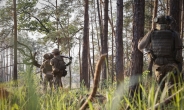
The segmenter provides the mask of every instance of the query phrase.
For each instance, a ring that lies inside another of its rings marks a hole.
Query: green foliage
[[[10,83],[6,84],[6,87],[12,94],[8,100],[9,101],[5,100],[4,101],[0,100],[0,108],[3,110],[9,109],[16,110],[14,109],[23,110],[74,110],[78,110],[80,107],[80,103],[83,98],[86,99],[86,94],[90,92],[87,89],[83,88],[70,90],[66,88],[62,90],[54,91],[43,91],[40,86],[38,75],[34,74],[31,70],[26,70],[28,71],[19,73],[20,76],[18,81],[19,87],[14,87],[14,83]],[[126,79],[124,83],[117,89],[113,88],[116,86],[109,86],[108,88],[101,90],[100,91],[101,94],[106,97],[106,101],[102,103],[101,101],[89,102],[89,110],[97,110],[95,109],[102,110],[114,110],[123,109],[123,110],[129,105],[132,110],[146,110],[150,108],[150,110],[154,110],[154,106],[158,101],[162,102],[166,97],[162,98],[163,93],[162,95],[158,90],[157,85],[149,80],[146,80],[147,75],[146,77],[147,72],[144,72],[143,79],[144,82],[141,86],[143,96],[143,100],[142,101],[139,97],[137,101],[134,100],[134,104],[132,99],[128,97],[128,85],[129,79],[128,77],[124,78]],[[176,110],[176,109],[180,110],[184,108],[183,104],[184,100],[182,96],[184,95],[184,90],[177,94],[175,98],[176,100],[171,103],[168,105],[164,105],[163,107],[159,106],[159,109],[163,108],[166,109],[172,109]],[[173,89],[173,93],[176,93],[177,89]],[[184,88],[181,84],[179,88]]]

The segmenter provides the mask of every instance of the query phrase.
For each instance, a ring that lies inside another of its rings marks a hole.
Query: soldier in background
[[[180,38],[178,33],[177,32],[170,29],[170,25],[173,21],[173,19],[171,16],[167,16],[163,15],[156,18],[154,20],[155,23],[156,21],[157,25],[156,29],[152,30],[145,35],[140,41],[138,45],[138,49],[142,52],[143,52],[143,49],[148,50],[151,55],[153,62],[153,70],[155,74],[156,80],[160,86],[160,89],[163,90],[165,86],[166,81],[165,83],[164,77],[168,75],[167,73],[172,72],[174,77],[170,78],[169,77],[169,82],[171,85],[177,82],[181,76],[181,74],[180,74],[182,70],[181,65],[182,60],[183,60],[181,52],[182,46],[182,41]]]
[[[44,61],[40,68],[42,72],[43,74],[44,72],[44,77],[43,81],[44,91],[47,91],[47,88],[48,82],[51,89],[52,89],[53,78],[52,71],[52,66],[50,64],[50,59],[54,57],[50,54],[46,54],[48,53],[44,54],[43,58],[44,56]]]
[[[57,89],[59,87],[63,88],[63,83],[62,85],[61,77],[65,77],[67,74],[66,67],[70,65],[72,61],[72,57],[69,57],[60,55],[60,53],[59,49],[54,49],[53,48],[52,53],[54,56],[51,60],[50,63],[52,66],[52,73],[54,77],[53,79],[54,83],[54,87]],[[68,58],[69,60],[69,62],[65,63],[64,58]]]

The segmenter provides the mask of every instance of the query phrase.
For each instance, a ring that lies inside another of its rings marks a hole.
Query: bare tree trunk
[[[153,15],[152,20],[152,29],[155,29],[156,27],[156,22],[155,24],[154,19],[157,15],[158,5],[158,0],[155,0],[154,3]],[[152,61],[150,56],[150,58],[148,67],[149,73],[148,75],[149,77],[152,76],[152,72],[153,60]]]
[[[100,38],[98,32],[99,34],[98,29],[96,17],[96,11],[95,13],[95,26],[97,39],[98,51],[100,56],[101,51],[100,53],[101,50],[100,47]]]
[[[174,23],[171,24],[171,29],[179,33],[182,31],[180,30],[181,28],[180,29],[181,23],[180,25],[181,21],[180,23],[181,17],[180,4],[180,0],[170,0],[170,16],[172,16],[174,20]],[[183,60],[179,65],[179,70],[182,71],[182,66]],[[180,49],[180,54],[181,52],[180,56],[182,57],[182,49]]]
[[[81,58],[81,39],[79,37],[79,54],[78,52],[79,56],[79,67],[80,79],[83,77],[81,77],[82,75],[82,65],[81,61],[82,63]]]
[[[183,28],[184,18],[184,14],[183,16],[184,12],[184,0],[179,1],[181,2],[180,5],[181,9],[180,7],[181,11],[181,20],[180,23],[181,21],[180,25],[181,24],[180,37],[182,40],[183,38]]]
[[[12,79],[13,73],[13,66],[11,66],[10,71],[10,79]],[[10,49],[11,53],[10,51],[11,54],[10,59],[14,60],[13,59],[13,48]],[[13,61],[12,62],[11,60],[10,65],[13,65]]]
[[[100,7],[99,0],[97,0],[97,4],[98,18],[100,30],[100,34],[101,42],[101,48],[103,44],[102,45],[103,41],[102,43],[103,34],[102,29],[103,31],[102,22],[102,17],[101,16],[102,14],[100,10],[101,10]],[[101,50],[99,51],[102,51],[102,47]]]
[[[6,66],[5,61],[5,55],[6,57],[5,53],[5,49],[3,52],[3,83],[5,80],[5,75],[6,71],[5,70]]]
[[[154,5],[153,15],[152,22],[152,28],[153,30],[156,26],[156,22],[155,24],[154,19],[157,15],[158,5],[158,0],[155,0]]]
[[[86,0],[85,1],[85,8],[84,23],[84,32],[83,41],[83,45],[82,60],[82,72],[80,82],[82,84],[84,80],[84,86],[86,86],[89,90],[88,77],[89,74],[88,69],[89,71],[88,66],[88,62],[89,46],[89,21],[88,8],[89,8],[88,4],[89,6],[88,2],[90,1]]]
[[[123,81],[124,77],[123,72],[124,70],[123,65],[124,67],[123,62],[123,42],[122,38],[123,32],[122,34],[123,27],[122,29],[123,25],[123,0],[117,0],[117,14],[116,29],[116,40],[115,38],[116,44],[116,75],[117,83],[117,87],[119,87],[120,83]]]
[[[17,19],[16,6],[16,0],[13,0],[14,8],[14,80],[17,81]]]
[[[6,52],[6,81],[8,81],[8,77],[9,75],[8,71],[9,65],[8,59],[9,55],[8,51],[9,49],[7,47]],[[7,43],[8,45],[8,40]]]
[[[89,59],[91,67],[91,73],[93,80],[94,78],[94,36],[93,23],[92,23],[91,24],[92,28],[91,26],[92,30],[92,52],[93,56],[92,54],[93,59],[92,57],[92,62],[91,64],[90,51],[89,54]],[[92,21],[92,19],[91,17],[91,23]]]
[[[107,76],[108,62],[108,43],[107,45],[108,39],[108,0],[105,0],[104,3],[105,3],[104,8],[104,22],[103,35],[103,39],[101,39],[103,43],[102,44],[102,54],[106,54],[107,52],[107,55],[105,61],[104,63],[103,61],[103,65],[102,68],[103,66],[102,71],[102,80],[105,81],[107,80]]]
[[[180,38],[183,39],[183,29],[184,17],[184,0],[182,0],[180,4],[181,4],[181,25]]]
[[[0,63],[0,82],[3,82],[3,67],[2,69],[3,65],[2,53],[1,51],[0,60],[1,58]]]
[[[166,0],[166,8],[167,6],[166,12],[168,16],[169,13],[169,4],[168,0]]]
[[[141,99],[141,94],[140,81],[141,77],[143,70],[142,72],[143,66],[143,53],[141,53],[138,49],[138,40],[142,37],[144,36],[144,18],[145,4],[145,0],[134,0],[133,7],[133,31],[132,48],[132,53],[131,57],[132,61],[131,63],[131,67],[130,74],[131,72],[130,83],[130,93],[131,97],[135,98],[135,100],[140,96]]]
[[[114,33],[115,35],[114,31],[114,27],[112,26],[114,26],[113,21],[112,6],[112,0],[110,0],[110,4],[111,14],[111,19],[112,23],[110,24],[112,24],[111,29],[112,27],[112,37],[111,35],[112,39],[111,37],[112,43],[111,41],[112,45],[112,52],[111,50],[112,54],[112,58],[111,61],[112,59],[111,66],[112,64],[111,73],[111,80],[113,85],[114,79]]]
[[[176,30],[174,31],[180,32],[180,17],[181,19],[180,15],[181,17],[180,12],[180,7],[179,3],[180,5],[180,0],[170,0],[170,14],[174,19],[175,20],[174,23],[171,24],[171,29]]]

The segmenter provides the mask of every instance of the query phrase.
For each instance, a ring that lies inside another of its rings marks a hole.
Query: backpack
[[[55,68],[59,70],[59,73],[60,75],[65,77],[67,75],[67,71],[65,70],[66,68],[66,64],[61,56],[61,59],[55,58],[57,61],[56,67]]]

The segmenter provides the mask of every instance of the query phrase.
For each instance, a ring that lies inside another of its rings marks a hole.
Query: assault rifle
[[[61,57],[66,58],[70,59],[68,60],[70,61],[66,64],[65,65],[65,66],[69,66],[72,62],[72,57],[65,56],[61,55]]]

